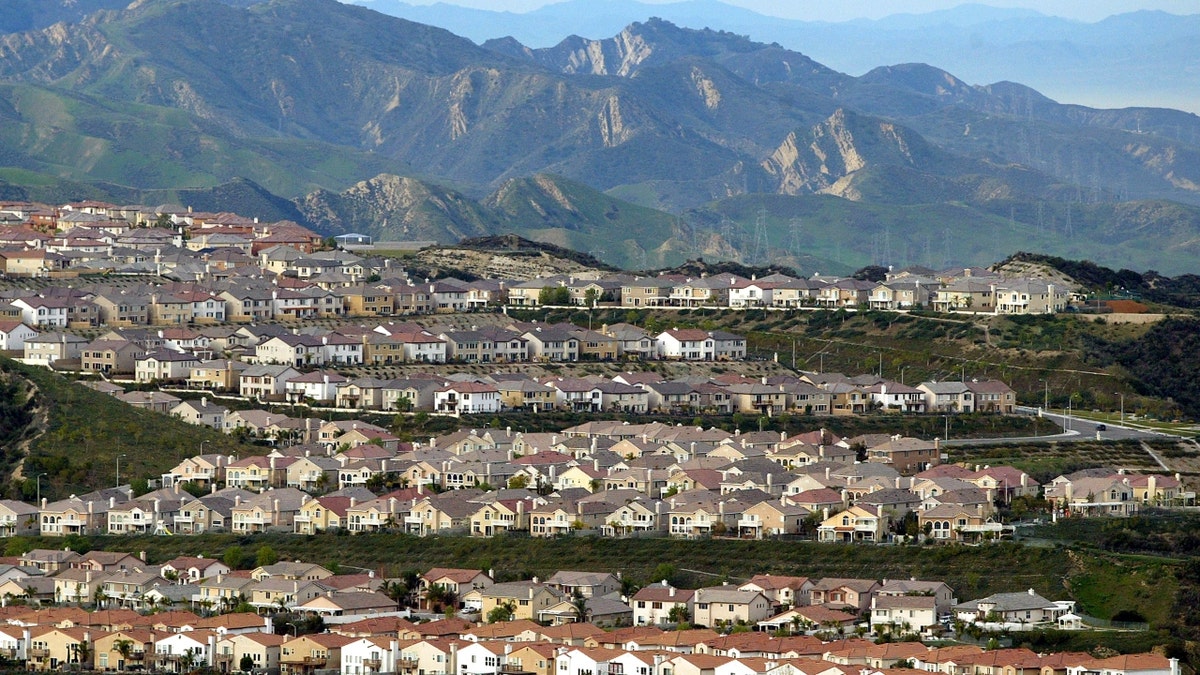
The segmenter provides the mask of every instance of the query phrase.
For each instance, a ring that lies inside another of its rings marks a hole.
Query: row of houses
[[[959,404],[949,406],[938,400],[945,397],[946,383],[924,383],[914,388],[883,382],[869,386],[842,384],[816,386],[796,377],[755,379],[732,376],[686,381],[663,381],[659,376],[619,375],[611,379],[598,376],[575,378],[548,376],[536,379],[525,374],[463,375],[434,376],[418,374],[408,378],[344,377],[335,371],[319,370],[304,374],[287,366],[254,366],[235,370],[240,397],[264,403],[299,403],[350,410],[429,411],[453,415],[498,413],[504,411],[551,411],[686,414],[692,413],[774,415],[793,413],[814,416],[840,416],[878,411],[911,413],[940,412],[976,412],[975,403],[990,412],[1012,412],[1015,396],[1004,384],[994,381],[953,383]],[[309,441],[318,419],[298,419],[263,409],[231,411],[206,397],[184,400],[166,391],[127,391],[110,382],[92,382],[88,385],[136,407],[171,414],[187,422],[233,433],[243,431],[258,437],[279,440],[284,436]],[[207,361],[191,372],[198,379],[208,380],[215,369],[228,366]]]
[[[668,274],[649,277],[589,273],[522,280],[503,279],[467,281],[452,278],[423,282],[404,275],[389,259],[365,259],[342,250],[304,254],[280,244],[261,252],[257,259],[246,257],[245,264],[214,269],[209,253],[146,254],[142,273],[175,281],[129,287],[100,284],[72,288],[52,287],[36,292],[9,291],[9,303],[27,322],[40,327],[240,323],[325,317],[360,317],[471,311],[501,306],[538,307],[554,296],[557,302],[581,306],[615,306],[636,308],[867,308],[879,310],[930,309],[1001,314],[1052,314],[1065,310],[1072,297],[1069,287],[1049,281],[1026,278],[1009,279],[983,270],[960,270],[969,276],[924,277],[910,270],[878,283],[838,277],[795,278],[780,274],[748,279],[729,273],[699,278]],[[194,259],[203,271],[185,275],[183,263]],[[37,249],[21,255],[53,255]],[[96,254],[96,260],[113,260],[112,256]]]
[[[312,328],[289,331],[274,323],[261,326],[200,329],[182,328],[156,330],[114,329],[90,340],[62,331],[40,332],[20,320],[12,319],[0,323],[3,346],[12,351],[22,351],[26,363],[89,373],[135,376],[138,382],[187,380],[221,389],[237,388],[222,373],[208,380],[191,378],[191,370],[202,362],[229,360],[249,365],[284,366],[295,368],[381,366],[403,364],[562,362],[660,359],[698,361],[728,361],[745,359],[747,352],[746,338],[728,332],[673,328],[652,335],[637,327],[621,326],[594,331],[568,324],[549,325],[512,322],[504,326],[461,328],[390,323],[371,327],[345,326],[330,331]]]
[[[187,671],[204,665],[222,672],[253,670],[311,675],[317,670],[350,673],[466,673],[476,675],[613,672],[646,667],[646,672],[828,675],[838,667],[889,668],[904,662],[920,670],[987,675],[1004,666],[1037,667],[1070,675],[1104,672],[1138,675],[1178,675],[1178,662],[1161,656],[1137,655],[1099,659],[1086,654],[1037,655],[1025,649],[987,650],[973,646],[927,647],[919,642],[878,643],[860,638],[838,639],[842,633],[937,636],[949,630],[947,616],[962,625],[974,623],[1024,630],[1049,626],[1080,629],[1072,601],[1049,601],[1032,590],[998,594],[960,603],[947,585],[939,581],[854,579],[756,575],[741,585],[688,589],[657,582],[624,596],[620,573],[560,570],[545,580],[497,582],[490,571],[437,567],[424,572],[405,602],[427,609],[447,604],[456,611],[490,617],[485,625],[459,617],[415,624],[378,590],[392,581],[369,574],[338,575],[319,565],[297,561],[235,571],[212,559],[180,557],[157,565],[123,552],[86,553],[36,549],[0,567],[0,585],[19,589],[22,603],[0,607],[0,651],[34,671],[78,669]],[[273,634],[271,613],[323,616],[330,629],[317,634]],[[89,601],[62,600],[63,604],[95,604],[94,612],[68,606],[34,610],[48,600],[41,589],[61,582],[68,595],[83,586],[98,588]],[[258,610],[203,616],[183,607],[208,611],[237,604]],[[746,625],[758,632],[739,633],[712,628]],[[695,628],[669,631],[684,620]]]
[[[1053,314],[1065,310],[1072,299],[1072,289],[1063,283],[1034,278],[1010,278],[981,268],[959,268],[940,272],[915,267],[888,274],[885,280],[876,282],[846,277],[816,275],[807,279],[780,274],[747,278],[729,273],[696,277],[674,274],[631,278],[620,274],[597,279],[561,275],[510,284],[507,296],[508,305],[525,307],[542,305],[547,298],[561,298],[563,294],[546,294],[546,289],[564,288],[570,304],[590,306],[604,300],[629,308],[727,308],[731,309],[864,308],[879,310],[927,309],[1000,314]]]
[[[160,276],[179,281],[202,281],[207,298],[199,312],[154,310],[157,300],[145,303],[134,293],[115,302],[144,309],[118,310],[108,292],[106,310],[138,324],[220,320],[249,321],[335,315],[379,315],[466,310],[503,304],[526,307],[551,301],[591,306],[602,303],[630,307],[866,307],[889,310],[918,308],[995,313],[1053,313],[1065,309],[1072,290],[1059,282],[1030,278],[1007,278],[982,268],[959,268],[940,271],[916,267],[890,272],[882,282],[819,275],[806,279],[777,274],[760,278],[724,274],[705,276],[666,275],[647,277],[586,271],[534,279],[492,279],[479,282],[445,281],[420,283],[405,277],[387,259],[363,257],[345,250],[322,250],[322,238],[291,221],[264,223],[229,213],[200,213],[166,205],[151,207],[82,202],[57,206],[11,202],[0,215],[0,271],[10,276],[57,276],[99,273]],[[356,287],[357,291],[340,301],[318,299],[320,293]],[[288,279],[283,287],[262,286],[261,280]],[[77,321],[95,321],[98,313],[74,313]]]
[[[1147,653],[1100,658],[1083,653],[1038,654],[1025,648],[986,650],[976,646],[928,647],[918,642],[879,644],[859,638],[826,641],[810,636],[772,638],[757,634],[721,635],[708,630],[681,631],[675,636],[644,627],[607,632],[590,625],[547,627],[519,620],[497,630],[484,630],[454,618],[417,625],[403,620],[369,619],[337,627],[325,633],[290,636],[254,631],[192,629],[175,632],[138,627],[118,628],[38,626],[20,632],[21,638],[8,637],[17,631],[0,627],[0,641],[33,646],[12,648],[13,658],[32,671],[82,669],[109,672],[132,670],[183,672],[206,666],[218,672],[257,671],[309,675],[319,672],[367,675],[375,673],[497,675],[508,673],[583,675],[590,672],[697,675],[898,675],[915,672],[950,672],[985,675],[1032,669],[1056,675],[1179,675],[1178,659]]]
[[[844,439],[823,430],[791,436],[774,432],[742,432],[658,424],[634,425],[618,422],[591,422],[556,433],[526,433],[509,429],[465,429],[423,442],[403,443],[386,429],[365,422],[275,419],[265,411],[219,412],[223,424],[238,424],[281,443],[267,454],[242,458],[197,454],[157,479],[163,489],[136,499],[121,489],[30,506],[13,501],[0,508],[0,528],[11,534],[35,532],[47,536],[96,533],[196,533],[222,529],[240,533],[401,530],[421,535],[459,533],[483,537],[516,530],[543,537],[588,532],[610,536],[811,536],[823,541],[890,541],[895,535],[914,536],[905,520],[915,517],[918,535],[937,540],[976,540],[1004,536],[1010,529],[995,518],[995,505],[1040,494],[1038,483],[1013,468],[943,465],[938,442],[880,434]],[[1134,512],[1142,505],[1179,505],[1193,500],[1176,477],[1095,472],[1057,478],[1045,494],[1063,515]],[[1115,502],[1111,490],[1095,489],[1103,480],[1126,499],[1121,509],[1100,507]],[[198,498],[180,488],[189,482],[212,492]]]

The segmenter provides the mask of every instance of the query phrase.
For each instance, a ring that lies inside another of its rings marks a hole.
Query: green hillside
[[[46,473],[40,484],[43,497],[57,498],[115,484],[117,457],[121,457],[122,483],[133,477],[156,477],[187,457],[199,453],[202,442],[204,451],[243,455],[255,450],[232,437],[214,430],[190,425],[167,415],[134,408],[114,398],[74,383],[43,368],[25,366],[9,359],[0,358],[0,377],[30,383],[35,387],[33,428],[22,436],[31,440],[22,468],[26,480],[15,482],[7,492],[12,496],[32,498],[37,488],[34,478],[40,473]],[[10,467],[20,460],[23,448],[13,441],[1,447],[5,464]],[[19,395],[8,388],[2,388],[0,396]]]
[[[484,204],[495,211],[502,227],[524,237],[587,253],[612,264],[628,269],[645,269],[677,264],[699,252],[679,241],[676,219],[665,213],[616,199],[577,182],[555,176],[542,174],[528,178],[510,181],[485,200]]]
[[[826,195],[802,196],[744,195],[686,212],[682,218],[699,232],[731,232],[730,243],[744,255],[753,249],[755,227],[760,218],[764,224],[767,261],[801,253],[856,268],[870,264],[891,265],[898,268],[916,264],[938,269],[950,266],[989,265],[1019,250],[1034,250],[1063,258],[1093,260],[1116,267],[1154,269],[1169,274],[1195,271],[1197,239],[1191,233],[1200,228],[1200,208],[1171,202],[1141,202],[1085,204],[1007,200],[890,204],[854,201]],[[810,274],[813,270],[800,265],[799,270]]]
[[[135,188],[183,188],[213,186],[242,176],[278,194],[295,195],[319,186],[341,187],[361,176],[405,168],[400,163],[349,148],[311,140],[238,136],[183,110],[100,98],[37,86],[0,83],[0,166],[34,172],[30,174],[11,173],[3,178],[14,183],[46,184],[46,177],[120,185]]]

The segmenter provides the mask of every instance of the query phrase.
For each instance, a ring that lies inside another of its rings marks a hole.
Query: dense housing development
[[[392,259],[327,248],[321,237],[292,221],[267,223],[229,213],[202,213],[179,207],[120,206],[91,201],[61,205],[0,202],[0,273],[8,277],[59,280],[46,289],[10,293],[0,305],[0,320],[18,319],[33,329],[58,329],[70,326],[167,326],[333,317],[385,316],[466,311],[503,305],[530,307],[553,302],[580,306],[613,305],[632,308],[868,308],[882,310],[928,309],[1004,314],[1048,314],[1066,310],[1073,290],[1061,283],[1039,279],[1005,278],[983,269],[934,270],[915,268],[900,271],[879,282],[817,275],[808,280],[777,274],[755,279],[724,273],[696,279],[681,275],[644,276],[588,272],[531,279],[496,278],[474,281],[413,279]],[[159,280],[145,284],[69,283],[65,281],[94,274]],[[719,358],[722,345],[692,338],[687,350],[695,358]],[[550,348],[550,358],[571,359],[557,345]]]
[[[347,575],[304,561],[266,563],[240,571],[208,557],[180,557],[155,563],[138,553],[34,549],[3,564],[7,597],[15,599],[0,609],[0,646],[7,660],[34,672],[68,670],[188,672],[209,667],[217,672],[316,673],[477,673],[576,674],[626,666],[648,675],[691,670],[762,675],[831,674],[848,675],[908,673],[913,668],[1044,668],[1082,675],[1099,672],[1127,675],[1180,675],[1178,660],[1153,653],[1098,657],[1083,653],[1038,654],[1028,649],[986,649],[973,645],[927,647],[919,641],[977,630],[1087,629],[1072,601],[1049,600],[1029,588],[963,601],[942,581],[826,578],[761,574],[740,583],[684,590],[662,581],[639,588],[626,585],[619,573],[559,570],[546,579],[496,580],[492,571],[434,567],[410,579],[390,579],[369,570]]]
[[[801,311],[816,308],[1046,314],[1067,310],[1071,290],[1050,280],[1002,278],[986,270],[901,270],[878,282],[833,277],[647,276],[587,272],[530,279],[415,279],[391,259],[333,248],[302,226],[162,207],[150,209],[88,202],[61,206],[0,204],[0,273],[39,282],[0,291],[0,349],[30,364],[87,377],[82,383],[130,405],[259,442],[261,455],[195,454],[150,480],[36,503],[0,500],[0,536],[133,535],[403,533],[414,536],[806,539],[826,544],[985,543],[1013,536],[1006,508],[1016,500],[1046,499],[1054,517],[1131,516],[1143,508],[1195,505],[1179,476],[1096,468],[1064,474],[1043,485],[1013,466],[947,464],[942,440],[883,433],[841,437],[823,428],[798,434],[704,427],[693,416],[726,414],[743,426],[785,414],[813,417],[1013,414],[1017,395],[1001,380],[966,378],[909,383],[876,374],[796,371],[753,378],[724,368],[752,355],[745,335],[687,325],[573,324],[512,320],[495,309],[544,306]],[[416,582],[385,578],[383,568],[352,574],[302,561],[270,562],[248,570],[205,556],[150,562],[144,554],[34,549],[0,566],[0,656],[31,671],[83,669],[228,672],[453,675],[895,675],[920,670],[982,675],[1036,668],[1046,675],[1179,675],[1178,661],[1152,653],[1113,657],[972,646],[927,647],[920,642],[976,630],[1088,629],[1073,601],[1048,599],[1024,587],[963,601],[942,581],[758,575],[742,583],[683,589],[661,580],[638,589],[617,572],[561,570],[547,578],[498,578],[492,570],[431,568]],[[368,413],[468,416],[551,412],[598,413],[600,418],[553,432],[528,432],[496,423],[411,441],[363,418]],[[702,375],[667,377],[666,363],[708,364]],[[619,361],[606,376],[561,366]],[[671,423],[624,421],[642,414],[666,415]]]
[[[608,537],[751,538],[803,537],[831,543],[986,542],[1011,536],[1013,527],[1000,516],[1000,508],[1016,500],[1046,497],[1056,517],[1129,516],[1146,507],[1190,506],[1196,500],[1175,475],[1136,474],[1120,469],[1089,469],[1059,476],[1044,487],[1023,471],[1007,466],[966,466],[944,463],[939,442],[879,433],[844,439],[824,429],[790,436],[776,432],[734,431],[659,423],[589,422],[554,433],[526,433],[509,428],[463,429],[424,441],[402,442],[385,428],[362,421],[294,419],[264,411],[244,410],[224,414],[220,425],[275,439],[278,444],[266,454],[243,457],[209,454],[191,456],[152,481],[153,491],[134,495],[128,486],[34,504],[0,500],[0,523],[7,533],[59,537],[94,534],[171,534],[293,532],[299,534],[389,532],[480,537],[519,533],[539,538],[586,534]],[[203,400],[181,403],[201,424],[213,405]],[[452,389],[468,394],[478,387]]]

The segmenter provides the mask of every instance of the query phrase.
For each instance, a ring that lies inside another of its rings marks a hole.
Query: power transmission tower
[[[797,217],[792,217],[789,222],[789,249],[793,256],[798,259],[801,253],[802,224],[801,219]]]
[[[767,247],[765,228],[765,224],[766,212],[765,208],[760,207],[756,216],[752,242],[752,261],[760,264],[765,262]]]

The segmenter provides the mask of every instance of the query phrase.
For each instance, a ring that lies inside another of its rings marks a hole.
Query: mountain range
[[[859,75],[885,64],[924,63],[954,70],[957,76],[972,83],[1019,81],[1058,100],[1102,107],[1150,106],[1173,107],[1200,113],[1200,96],[1194,83],[1200,79],[1200,66],[1193,55],[1193,46],[1200,37],[1200,14],[1180,16],[1158,11],[1141,11],[1115,15],[1093,23],[1045,15],[1031,10],[966,4],[950,9],[917,14],[897,14],[874,20],[861,19],[841,21],[787,19],[765,15],[716,0],[689,0],[652,4],[635,0],[567,0],[522,13],[475,9],[449,4],[417,5],[395,0],[348,0],[384,13],[444,28],[479,43],[508,36],[532,47],[552,47],[570,34],[598,40],[617,33],[630,24],[657,17],[688,28],[719,28],[802,52],[836,70]]]
[[[62,22],[0,35],[0,196],[112,196],[120,201],[215,203],[203,190],[219,187],[248,215],[293,216],[325,232],[364,231],[385,239],[453,239],[509,231],[585,251],[624,267],[647,267],[697,256],[791,263],[803,270],[835,271],[867,264],[978,264],[1024,249],[1177,272],[1194,263],[1200,229],[1200,118],[1182,111],[1151,108],[1106,110],[1059,104],[1029,87],[1009,82],[973,87],[947,71],[920,64],[880,67],[854,78],[787,48],[724,31],[685,29],[659,18],[632,24],[607,39],[570,38],[536,49],[509,38],[477,44],[444,30],[329,0],[141,0],[117,10],[101,0],[78,0],[98,7],[75,23]]]

